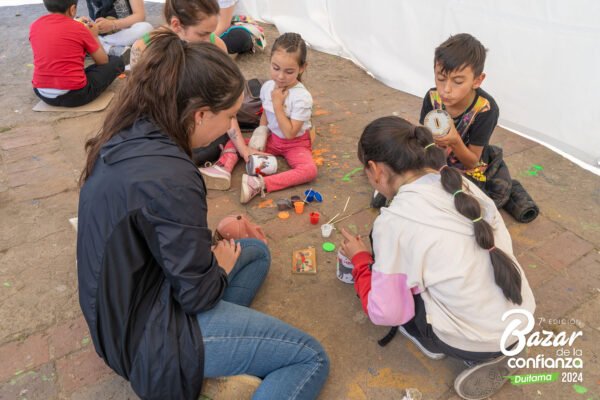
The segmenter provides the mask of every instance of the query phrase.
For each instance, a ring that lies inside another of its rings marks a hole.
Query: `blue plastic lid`
[[[306,201],[309,202],[315,201],[320,202],[322,202],[323,199],[321,194],[318,192],[314,190],[309,190],[311,189],[304,191],[304,195],[306,196]]]

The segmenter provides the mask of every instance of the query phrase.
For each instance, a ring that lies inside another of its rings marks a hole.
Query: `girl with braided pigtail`
[[[476,242],[482,248],[488,250],[494,270],[494,275],[496,283],[502,290],[505,297],[509,300],[518,305],[522,305],[521,285],[522,281],[520,272],[515,262],[503,251],[495,246],[494,241],[494,236],[492,228],[489,224],[481,215],[481,208],[477,200],[464,189],[462,176],[456,169],[445,166],[441,168],[440,173],[442,186],[447,192],[452,194],[456,208],[460,213],[473,222]]]
[[[377,325],[393,326],[416,345],[428,358],[441,359],[448,355],[463,360],[470,367],[456,377],[455,389],[463,399],[484,399],[498,391],[512,372],[501,350],[501,338],[506,327],[517,319],[524,326],[527,317],[515,312],[503,321],[503,315],[509,310],[524,309],[531,313],[535,310],[535,301],[527,280],[513,253],[510,235],[493,201],[456,170],[446,165],[444,152],[435,146],[431,133],[427,128],[415,126],[400,117],[384,117],[374,121],[365,128],[358,145],[358,158],[364,166],[369,183],[391,202],[375,220],[372,233],[372,255],[360,238],[342,230],[345,239],[341,247],[354,264],[353,273],[356,291],[369,318]],[[511,336],[506,344],[509,349],[517,340]]]

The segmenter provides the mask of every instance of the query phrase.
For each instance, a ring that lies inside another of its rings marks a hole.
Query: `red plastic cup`
[[[310,215],[310,223],[315,225],[319,223],[320,214],[317,212],[311,212]]]

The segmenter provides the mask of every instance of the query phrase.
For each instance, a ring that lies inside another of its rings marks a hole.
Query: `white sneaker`
[[[199,171],[202,175],[204,179],[205,183],[207,189],[222,190],[228,190],[231,185],[231,174],[222,167],[218,165],[212,165],[205,167],[199,168]]]
[[[479,400],[486,399],[498,391],[507,381],[507,377],[513,374],[516,370],[508,366],[508,356],[501,356],[492,360],[478,364],[465,370],[457,376],[454,383],[454,387],[457,394],[462,398],[466,400]]]
[[[240,202],[243,204],[247,203],[258,194],[261,193],[261,197],[265,197],[265,185],[262,176],[250,176],[246,174],[242,174],[242,181],[240,198]]]

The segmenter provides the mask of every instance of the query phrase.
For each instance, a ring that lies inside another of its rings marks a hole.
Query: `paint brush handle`
[[[331,220],[327,222],[327,224],[331,224],[331,223],[335,218],[339,216],[339,213],[335,215]]]
[[[350,196],[348,197],[342,212],[343,213],[345,212],[348,206],[350,200]]]
[[[334,222],[330,222],[333,224],[338,223],[354,215],[352,214],[350,215],[348,215]]]

